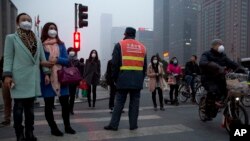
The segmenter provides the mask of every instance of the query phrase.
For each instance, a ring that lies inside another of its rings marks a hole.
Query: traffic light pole
[[[76,2],[75,4],[75,32],[77,32],[77,8],[78,4]]]

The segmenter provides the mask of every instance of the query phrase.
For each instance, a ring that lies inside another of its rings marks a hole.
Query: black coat
[[[185,68],[185,75],[193,75],[194,73],[198,75],[200,74],[200,69],[197,63],[192,63],[194,62],[190,61],[186,63]]]
[[[82,77],[84,78],[84,73],[85,69],[83,68],[85,68],[85,64],[80,62],[79,63],[78,68]]]
[[[100,60],[95,60],[97,61],[93,60],[94,61],[87,59],[86,62],[85,66],[84,77],[88,84],[89,85],[98,85],[99,83],[101,74],[100,69],[101,67]]]
[[[107,65],[107,69],[105,74],[105,78],[108,85],[110,85],[114,83],[114,80],[112,76],[112,60],[109,60]]]

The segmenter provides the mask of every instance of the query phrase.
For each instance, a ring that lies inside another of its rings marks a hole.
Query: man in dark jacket
[[[111,120],[109,125],[103,128],[107,130],[111,130],[115,131],[118,130],[118,127],[121,115],[128,93],[130,94],[129,115],[130,130],[134,130],[138,128],[137,124],[139,111],[140,92],[143,87],[144,78],[146,73],[147,64],[146,57],[146,50],[144,46],[139,42],[135,40],[136,31],[134,28],[128,27],[125,32],[125,39],[116,44],[113,52],[112,65],[112,75],[114,79],[117,91],[116,96],[116,101],[114,109]]]
[[[192,94],[192,100],[194,103],[195,99],[195,94],[194,81],[196,76],[200,74],[200,70],[198,65],[196,61],[197,61],[197,56],[195,55],[193,55],[192,54],[191,59],[190,61],[186,63],[185,68],[185,79],[187,82],[188,86],[191,86]],[[188,89],[189,91],[189,88]]]
[[[224,52],[224,48],[222,40],[218,39],[214,39],[216,40],[213,40],[211,45],[212,47],[210,50],[203,53],[200,60],[200,65],[199,63],[202,73],[202,83],[208,93],[208,95],[207,93],[208,99],[213,99],[210,101],[223,101],[224,97],[225,99],[227,95],[227,86],[226,82],[225,73],[227,68],[235,70],[239,67],[236,63],[230,60]],[[215,116],[217,115],[211,112],[213,111],[211,106],[206,106],[206,112],[208,121],[209,120]],[[222,106],[223,102],[217,102],[213,103]]]

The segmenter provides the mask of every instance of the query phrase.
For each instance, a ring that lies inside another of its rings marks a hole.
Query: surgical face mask
[[[220,47],[219,45],[218,51],[219,53],[223,53],[225,50],[225,49],[223,45],[221,45]]]
[[[52,38],[55,38],[57,35],[57,31],[53,29],[48,31],[48,35]]]
[[[32,23],[28,21],[24,21],[22,22],[21,22],[19,26],[20,26],[21,29],[29,31],[29,29],[30,31],[32,27]]]
[[[69,54],[71,56],[75,56],[75,52],[74,51],[70,51]]]
[[[96,53],[92,53],[91,57],[92,55],[92,58],[94,58],[96,57]]]
[[[158,60],[153,60],[153,63],[156,64],[158,63]]]
[[[173,64],[177,64],[178,62],[179,61],[175,60],[174,59]]]

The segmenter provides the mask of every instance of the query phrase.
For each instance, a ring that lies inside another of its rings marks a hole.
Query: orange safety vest
[[[142,71],[143,69],[144,64],[144,60],[146,53],[146,49],[143,44],[133,39],[128,39],[120,41],[121,50],[122,58],[122,67],[121,65],[120,70],[129,70]]]

